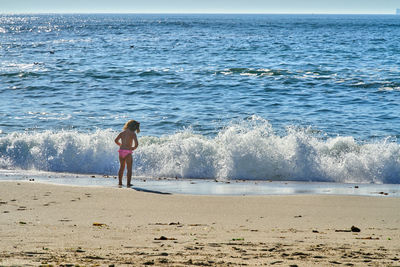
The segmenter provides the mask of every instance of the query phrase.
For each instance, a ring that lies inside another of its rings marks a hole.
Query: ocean
[[[73,178],[75,174],[116,175],[119,167],[117,149],[114,139],[126,121],[132,118],[141,122],[140,147],[133,153],[135,177],[187,179],[215,179],[219,181],[277,181],[382,184],[400,184],[400,38],[400,17],[392,15],[281,15],[163,14],[27,14],[23,15],[0,15],[0,176],[5,179],[36,172],[63,173]]]

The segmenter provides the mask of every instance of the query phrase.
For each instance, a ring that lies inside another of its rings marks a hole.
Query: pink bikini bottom
[[[129,155],[132,154],[132,150],[119,149],[118,152],[119,152],[119,156],[123,158],[124,158]]]

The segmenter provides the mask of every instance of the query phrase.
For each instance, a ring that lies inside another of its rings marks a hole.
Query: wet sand
[[[203,195],[219,195],[232,196],[255,195],[332,195],[355,196],[371,196],[396,197],[400,198],[400,184],[343,183],[323,182],[278,181],[264,180],[236,180],[202,179],[184,179],[162,178],[133,177],[134,188],[143,188],[147,190],[158,191],[174,194]],[[40,171],[0,170],[0,181],[28,181],[33,180],[37,182],[44,183],[78,186],[93,186],[114,187],[118,184],[116,176],[48,172]]]
[[[54,265],[108,265],[203,266],[269,265],[278,266],[400,266],[400,198],[382,197],[309,195],[265,196],[221,196],[167,195],[136,191],[128,188],[88,187],[43,184],[37,182],[1,181],[0,186],[0,265],[49,264]]]

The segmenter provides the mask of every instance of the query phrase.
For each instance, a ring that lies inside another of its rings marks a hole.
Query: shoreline
[[[62,186],[21,181],[0,181],[0,223],[2,230],[2,240],[0,244],[0,265],[47,264],[112,265],[168,265],[177,266],[200,265],[204,266],[271,265],[327,266],[341,264],[348,266],[369,264],[378,265],[397,265],[400,260],[400,215],[397,211],[400,204],[400,198],[382,198],[358,196],[292,195],[282,196],[211,196],[189,195],[163,195],[140,192],[126,188]],[[351,232],[352,225],[359,228],[361,232]]]
[[[383,184],[349,183],[315,182],[291,181],[242,180],[193,179],[155,178],[132,177],[133,184],[132,188],[142,191],[152,191],[169,194],[198,195],[211,195],[231,196],[254,195],[258,196],[269,195],[273,196],[302,195],[325,195],[358,196],[391,197],[400,198],[400,184]],[[80,186],[95,186],[117,188],[117,180],[116,176],[102,175],[95,174],[91,175],[87,174],[60,173],[36,171],[28,171],[0,170],[0,181],[27,181],[51,184],[56,184]],[[124,177],[124,187],[126,187],[126,177]]]

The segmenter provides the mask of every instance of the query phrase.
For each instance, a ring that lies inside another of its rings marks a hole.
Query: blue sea
[[[383,184],[400,184],[400,38],[400,16],[384,15],[296,15],[146,14],[29,14],[23,15],[0,15],[0,172],[3,178],[12,173],[14,178],[32,172],[75,174],[116,175],[119,166],[117,148],[113,140],[128,119],[141,121],[140,146],[134,153],[134,176],[138,178],[211,179],[225,182],[243,180]]]

